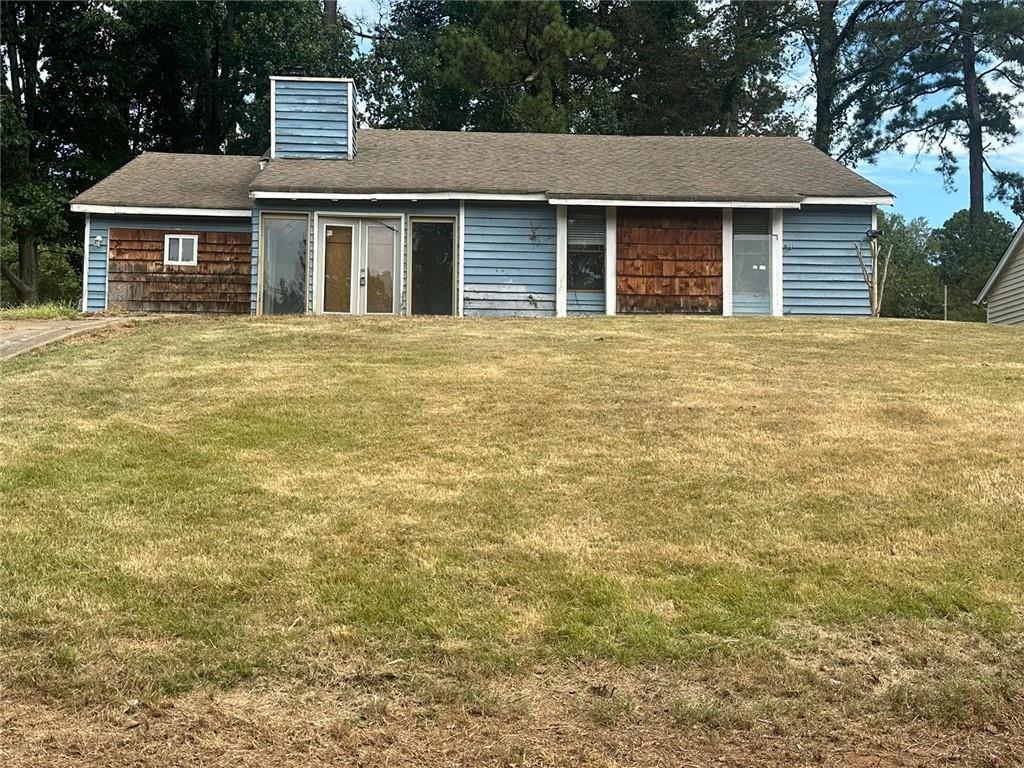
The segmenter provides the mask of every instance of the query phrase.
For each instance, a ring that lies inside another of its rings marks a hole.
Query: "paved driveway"
[[[10,359],[30,350],[64,339],[127,323],[124,318],[94,318],[74,320],[68,319],[44,320],[0,320],[0,362]]]

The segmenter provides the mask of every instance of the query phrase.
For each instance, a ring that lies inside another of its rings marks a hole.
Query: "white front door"
[[[373,219],[340,218],[321,218],[317,252],[315,306],[316,312],[356,314],[396,314],[399,310],[399,260],[401,218]]]

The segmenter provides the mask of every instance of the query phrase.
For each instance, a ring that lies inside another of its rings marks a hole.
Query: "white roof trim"
[[[367,192],[361,193],[295,192],[251,191],[250,197],[256,199],[317,200],[394,200],[399,201],[422,200],[474,200],[497,201],[543,201],[548,200],[543,193],[529,194],[501,194],[458,192],[382,193]]]
[[[316,77],[300,76],[294,76],[282,75],[280,76],[270,76],[270,81],[301,81],[320,82],[351,83],[355,81],[351,78]]]
[[[973,303],[979,304],[986,300],[988,295],[998,280],[1002,273],[1009,264],[1024,239],[1024,224],[1021,224],[1018,228],[1008,247],[993,270],[984,286]]]
[[[821,204],[844,205],[892,205],[896,202],[894,196],[860,197],[820,197],[807,197],[802,200],[802,204]]]
[[[74,212],[97,214],[124,215],[194,216],[221,217],[238,217],[251,218],[252,210],[230,209],[180,208],[153,207],[115,206],[83,204],[72,204],[70,209]]]
[[[729,201],[700,201],[625,199],[552,198],[547,201],[554,205],[594,206],[667,207],[708,208],[785,208],[800,209],[800,203],[794,202],[783,202],[761,201],[751,202]]]

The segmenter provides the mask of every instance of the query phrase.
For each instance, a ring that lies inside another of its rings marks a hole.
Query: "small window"
[[[567,212],[567,284],[569,290],[582,290],[603,291],[605,283],[605,239],[606,225],[604,208],[596,207],[577,208],[572,206]]]
[[[183,265],[195,265],[197,261],[198,235],[169,235],[165,235],[164,264]]]

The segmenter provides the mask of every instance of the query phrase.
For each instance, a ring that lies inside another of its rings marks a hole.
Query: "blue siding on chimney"
[[[274,156],[284,158],[321,158],[340,159],[349,157],[349,103],[350,83],[287,79],[273,81],[274,93]]]
[[[553,316],[555,312],[556,288],[556,207],[547,203],[529,204],[486,204],[467,201],[465,205],[464,264],[464,314],[469,315],[500,316]]]
[[[245,218],[189,217],[118,215],[106,215],[90,214],[89,257],[87,276],[88,283],[85,291],[86,303],[84,310],[90,312],[104,311],[107,307],[107,266],[110,229],[124,228],[155,229],[170,231],[192,231],[247,232],[249,224]],[[102,243],[96,246],[95,239],[97,235],[102,236]]]
[[[854,244],[858,242],[867,254],[868,243],[865,234],[872,224],[872,206],[806,205],[799,209],[786,209],[783,214],[783,295],[784,313],[792,315],[841,315],[870,316],[870,307],[867,288],[863,280]]]

